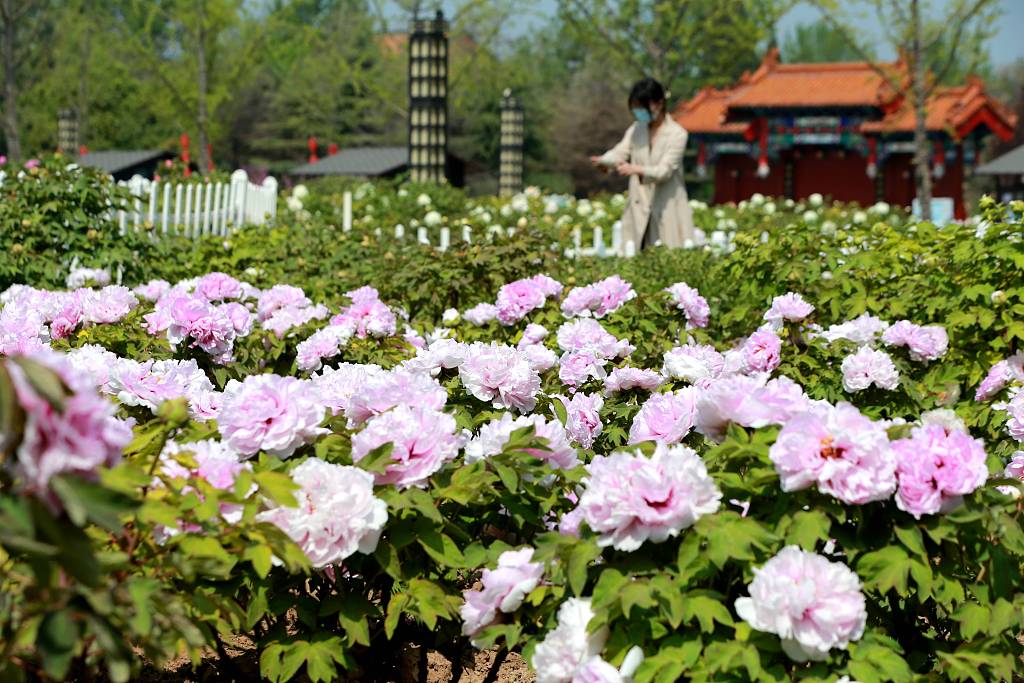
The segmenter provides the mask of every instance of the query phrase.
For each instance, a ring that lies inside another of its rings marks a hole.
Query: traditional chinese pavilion
[[[735,86],[725,89],[707,88],[674,109],[674,118],[690,132],[690,144],[697,147],[697,171],[700,176],[713,164],[716,202],[736,202],[757,193],[800,199],[817,192],[839,200],[869,204],[880,201],[909,207],[916,194],[912,162],[914,117],[910,102],[893,91],[882,76],[864,62],[783,64],[773,48],[756,71],[745,74]],[[956,218],[964,218],[963,181],[976,164],[983,138],[990,134],[1010,140],[1017,116],[985,93],[981,80],[972,78],[963,86],[937,88],[928,101],[926,126],[933,148],[932,169],[935,197],[953,198]],[[906,65],[898,62],[882,66],[899,78],[905,77]]]

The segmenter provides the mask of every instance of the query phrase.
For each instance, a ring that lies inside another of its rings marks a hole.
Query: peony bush
[[[358,226],[317,263],[284,262],[291,241],[308,248],[330,237],[331,195],[307,194],[301,226],[238,232],[229,247],[199,242],[190,257],[117,285],[95,268],[53,284],[19,282],[0,295],[0,679],[67,680],[102,675],[119,682],[185,654],[197,668],[217,664],[235,679],[306,680],[426,678],[426,651],[446,656],[456,677],[475,649],[519,653],[543,682],[1012,680],[1022,673],[1024,534],[1021,528],[1024,424],[1021,225],[994,203],[974,223],[939,229],[880,211],[753,200],[742,207],[697,208],[701,222],[735,220],[727,240],[675,252],[655,249],[633,259],[554,259],[572,245],[570,214],[592,228],[611,218],[614,205],[525,194],[502,203],[460,204],[457,194],[360,187]],[[432,211],[433,228],[460,212],[487,221],[527,219],[515,234],[441,253],[420,245],[386,246],[372,231],[398,215],[412,228]],[[256,246],[284,250],[256,266]]]

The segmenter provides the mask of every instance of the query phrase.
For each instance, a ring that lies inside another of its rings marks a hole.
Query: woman
[[[693,220],[683,179],[682,161],[688,134],[672,117],[666,115],[666,99],[663,87],[654,79],[646,78],[634,84],[627,101],[636,121],[627,130],[622,140],[604,155],[591,157],[593,165],[606,169],[614,168],[620,175],[629,177],[628,201],[623,214],[623,244],[630,242],[641,248],[658,244],[670,247],[680,247],[694,236]]]

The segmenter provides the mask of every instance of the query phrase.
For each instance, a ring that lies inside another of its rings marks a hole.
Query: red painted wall
[[[756,177],[757,160],[745,155],[722,155],[717,160],[715,167],[715,203],[737,202],[759,192],[766,196],[782,196],[784,189],[784,169],[779,161],[770,161],[770,174],[765,178]]]
[[[912,154],[895,154],[889,156],[884,163],[885,202],[909,208],[916,193],[912,160]],[[957,160],[952,163],[947,163],[944,177],[937,179],[933,177],[933,197],[953,197],[955,205],[955,218],[962,219],[967,216],[963,200],[963,189],[964,171],[962,161],[962,156],[958,154]]]
[[[856,202],[862,205],[872,205],[875,199],[874,182],[866,173],[867,159],[861,155],[845,150],[830,148],[799,147],[792,150],[793,174],[793,199],[802,199],[814,193],[830,196],[835,200],[846,202]]]

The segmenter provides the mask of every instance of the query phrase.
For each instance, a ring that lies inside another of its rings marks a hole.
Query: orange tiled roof
[[[882,109],[881,119],[864,123],[864,132],[904,132],[913,130],[913,113],[908,104],[898,97],[883,77],[865,62],[809,64],[781,64],[778,60],[778,50],[772,49],[755,72],[744,74],[735,86],[725,89],[705,88],[689,101],[678,104],[672,114],[684,128],[694,133],[741,134],[748,130],[750,123],[737,111],[752,108],[800,108],[870,107]],[[945,130],[955,137],[961,137],[979,123],[985,123],[1001,137],[1016,125],[1016,117],[985,93],[980,80],[972,79],[966,86],[938,89],[929,100],[927,126],[929,130]],[[901,61],[880,65],[901,80],[905,78],[905,64]]]

